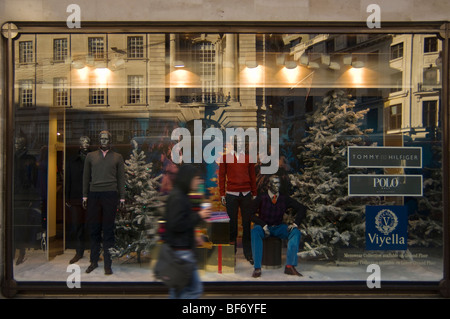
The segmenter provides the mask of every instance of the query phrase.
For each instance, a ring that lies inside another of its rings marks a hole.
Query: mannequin
[[[99,133],[100,147],[97,151],[89,152],[84,163],[83,182],[83,198],[82,205],[87,211],[87,222],[89,230],[91,247],[90,261],[91,263],[85,273],[89,273],[98,267],[101,244],[103,244],[104,260],[104,267],[105,275],[112,275],[112,262],[109,250],[114,244],[115,214],[117,210],[119,200],[120,198],[120,208],[123,209],[125,202],[125,184],[124,161],[122,155],[111,150],[111,134],[107,131],[103,131]]]
[[[231,152],[233,156],[233,160],[227,162],[227,154],[223,155],[223,158],[219,166],[219,188],[222,204],[226,207],[227,213],[230,219],[230,244],[236,244],[238,229],[238,212],[240,208],[242,219],[243,233],[242,240],[244,257],[253,265],[253,261],[250,238],[250,222],[252,201],[256,196],[256,188],[255,165],[249,161],[249,157],[245,152],[245,147],[240,149],[234,148],[232,143],[227,143],[227,153]]]
[[[76,262],[83,257],[85,248],[85,228],[86,210],[82,204],[82,196],[83,174],[85,159],[89,151],[90,143],[90,138],[86,136],[82,136],[79,140],[79,149],[78,154],[69,160],[67,164],[66,171],[65,203],[69,210],[69,218],[71,225],[71,232],[75,241],[76,255],[68,262],[71,264]]]
[[[15,139],[14,170],[14,224],[16,225],[14,229],[14,237],[16,248],[19,249],[19,255],[16,261],[16,266],[24,262],[26,248],[29,248],[33,239],[33,230],[30,226],[32,218],[32,210],[36,200],[38,198],[36,189],[37,177],[37,163],[36,158],[28,153],[27,142],[26,136],[21,132]]]
[[[297,266],[298,258],[297,254],[300,242],[301,234],[298,226],[306,215],[306,207],[290,197],[280,193],[280,178],[274,175],[270,177],[268,191],[259,195],[255,201],[255,205],[254,210],[256,214],[252,214],[252,220],[255,224],[251,232],[251,242],[254,260],[254,270],[252,277],[261,277],[261,268],[263,245],[263,239],[267,237],[272,236],[288,240],[287,249],[286,265],[284,273],[288,275],[303,276],[294,268]],[[288,208],[292,208],[296,213],[294,223],[288,225],[283,223],[283,216]]]

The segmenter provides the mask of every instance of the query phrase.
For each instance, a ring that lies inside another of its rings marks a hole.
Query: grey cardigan
[[[108,151],[104,158],[101,149],[88,153],[84,163],[83,182],[83,197],[87,197],[90,191],[94,192],[117,191],[120,199],[125,199],[125,184],[124,161],[122,155],[111,150]]]

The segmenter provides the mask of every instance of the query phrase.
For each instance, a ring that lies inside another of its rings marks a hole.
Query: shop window
[[[391,47],[391,60],[392,60],[403,57],[403,42],[401,43],[396,44],[392,46]]]
[[[14,98],[14,130],[25,135],[17,137],[18,143],[26,139],[26,148],[6,156],[29,154],[26,161],[34,167],[20,167],[12,178],[27,181],[27,190],[6,190],[13,200],[10,219],[17,236],[23,228],[27,241],[26,258],[18,261],[19,248],[11,264],[14,280],[19,284],[56,282],[66,288],[67,268],[76,248],[68,207],[64,202],[68,162],[80,152],[79,138],[87,135],[91,140],[90,151],[98,149],[98,133],[106,129],[112,134],[113,148],[126,160],[129,179],[136,185],[127,185],[126,206],[115,223],[117,237],[113,263],[114,274],[106,279],[101,266],[90,274],[84,273],[89,264],[89,244],[79,264],[82,274],[82,287],[96,287],[98,281],[114,287],[139,284],[161,288],[153,276],[153,264],[164,235],[164,206],[178,168],[172,157],[176,144],[190,138],[191,158],[198,156],[204,184],[198,191],[224,221],[216,224],[209,220],[197,233],[207,235],[211,247],[198,247],[200,276],[209,283],[253,285],[253,266],[243,254],[243,230],[239,226],[237,242],[229,243],[229,224],[219,191],[218,163],[207,158],[213,139],[217,144],[217,153],[227,152],[219,136],[233,130],[257,135],[258,156],[265,161],[278,154],[273,161],[282,182],[282,192],[308,207],[307,218],[298,225],[302,234],[298,250],[289,256],[298,262],[297,269],[304,277],[284,275],[287,241],[273,241],[264,262],[277,264],[264,266],[258,284],[268,282],[274,286],[302,287],[306,279],[309,285],[360,281],[366,289],[367,264],[382,264],[384,281],[438,283],[442,278],[443,214],[441,161],[439,107],[442,93],[438,68],[411,62],[423,59],[423,51],[435,52],[432,37],[427,50],[420,41],[404,42],[411,34],[397,34],[392,46],[393,36],[385,34],[321,34],[208,33],[204,30],[166,34],[160,31],[137,34],[133,32],[77,33],[70,42],[59,34],[36,34],[15,43]],[[396,187],[402,187],[400,179],[413,173],[399,161],[394,169],[389,162],[371,161],[371,165],[352,167],[348,160],[349,146],[390,157],[384,147],[395,146],[402,154],[419,147],[423,153],[423,162],[413,166],[414,174],[424,177],[422,193],[405,196]],[[349,177],[377,178],[361,187],[381,186],[374,192],[360,197],[349,193]],[[379,227],[390,231],[388,238],[380,231],[368,234],[365,222],[367,208],[381,206],[392,211],[373,220],[371,231]],[[261,173],[266,162],[260,161],[254,164],[257,195],[266,195],[270,174]],[[407,247],[384,246],[400,239],[399,225],[408,227]],[[433,91],[422,92],[406,86],[404,69],[421,89],[431,84]],[[82,68],[49,61],[63,61],[73,56],[82,57]],[[106,58],[107,44],[113,46],[111,60],[92,63],[88,60]],[[11,236],[11,248],[19,247],[21,237]],[[289,225],[295,212],[288,210],[283,218]],[[321,57],[325,51],[332,57],[333,67]],[[54,224],[64,224],[66,232],[56,231]],[[185,134],[177,140],[174,133],[179,127]],[[398,214],[396,208],[409,210],[406,215]],[[389,175],[399,175],[398,180],[388,180]],[[404,51],[404,43],[411,43],[412,48]],[[36,65],[21,65],[34,59]],[[258,144],[267,137],[269,145]],[[434,128],[433,145],[429,128]],[[199,204],[195,194],[192,205]],[[112,59],[122,60],[113,66]],[[19,214],[30,214],[19,220]]]
[[[133,37],[128,37],[127,50],[127,54],[128,58],[143,58],[144,56],[144,44],[143,37],[141,36],[131,36]]]
[[[21,41],[23,42],[19,42],[19,62],[22,63],[32,63],[33,61],[33,42],[31,41]]]
[[[53,46],[53,61],[58,62],[62,62],[63,60],[64,62],[67,57],[67,51],[68,53],[67,44],[67,39],[54,39]]]

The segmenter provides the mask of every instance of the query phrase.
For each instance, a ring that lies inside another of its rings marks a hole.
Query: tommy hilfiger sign
[[[348,167],[375,168],[395,168],[393,167],[401,168],[422,168],[422,147],[368,147],[350,146],[348,149]]]
[[[407,250],[407,206],[366,206],[366,250]]]

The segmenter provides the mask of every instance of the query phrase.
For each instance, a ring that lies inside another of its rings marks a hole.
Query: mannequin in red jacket
[[[243,150],[234,151],[233,146],[227,143],[227,150],[231,150],[224,155],[219,166],[219,188],[222,204],[226,207],[230,220],[230,244],[236,244],[238,230],[238,211],[241,210],[243,233],[242,240],[244,257],[253,265],[251,245],[251,231],[250,227],[251,223],[251,216],[252,200],[257,196],[255,170],[255,164],[251,163],[248,154]]]

